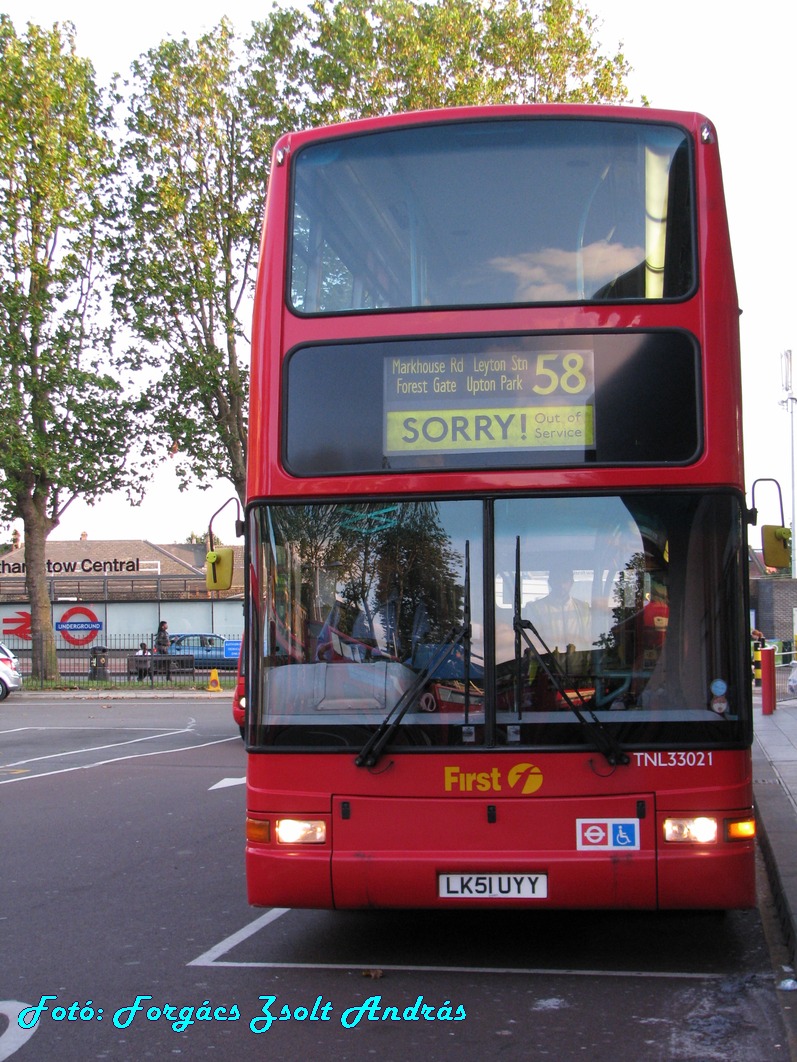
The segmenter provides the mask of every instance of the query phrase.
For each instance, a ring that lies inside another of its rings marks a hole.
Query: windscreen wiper
[[[471,616],[470,558],[469,545],[469,540],[465,541],[465,576],[464,587],[463,620],[462,627],[463,631],[464,657],[464,726],[469,724],[471,672],[471,639],[472,635]]]
[[[387,714],[378,728],[370,737],[354,761],[356,766],[372,767],[376,764],[408,710],[416,703],[423,688],[445,661],[460,645],[464,644],[465,666],[465,718],[467,723],[469,704],[470,662],[471,652],[470,574],[469,542],[465,543],[465,575],[463,623],[452,628],[447,639],[439,645],[431,658]]]
[[[515,658],[516,670],[515,699],[516,711],[520,716],[521,666],[521,648],[524,641],[556,691],[574,714],[597,748],[611,766],[628,765],[631,759],[579,693],[581,705],[577,704],[566,685],[566,676],[557,660],[532,622],[521,615],[520,574],[520,536],[516,537],[515,588],[513,626],[515,634]],[[582,708],[586,708],[589,715],[585,714]],[[528,635],[530,630],[533,638]],[[542,646],[542,652],[537,646]]]

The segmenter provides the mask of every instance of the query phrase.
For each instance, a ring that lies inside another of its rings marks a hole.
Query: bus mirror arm
[[[211,516],[208,528],[206,562],[206,585],[209,590],[223,591],[231,589],[234,565],[234,550],[230,547],[216,546],[213,531],[213,520],[230,502],[234,502],[237,508],[237,518],[235,522],[236,535],[240,537],[244,531],[244,523],[241,517],[241,508],[239,500],[235,497],[229,499]]]

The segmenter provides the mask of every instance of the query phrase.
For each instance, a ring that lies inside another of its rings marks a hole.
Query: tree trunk
[[[48,536],[54,525],[52,520],[47,517],[43,500],[35,496],[22,506],[23,514],[25,546],[26,588],[31,611],[32,649],[32,667],[31,676],[33,680],[56,680],[60,677],[56,649],[51,604],[48,589],[46,562],[46,546]]]

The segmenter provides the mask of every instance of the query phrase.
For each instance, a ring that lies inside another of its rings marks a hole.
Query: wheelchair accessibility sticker
[[[577,819],[577,850],[616,849],[639,850],[640,842],[639,819]]]

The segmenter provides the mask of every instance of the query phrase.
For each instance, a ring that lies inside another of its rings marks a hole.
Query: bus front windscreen
[[[593,746],[597,730],[610,733],[613,748],[646,747],[657,741],[695,746],[744,743],[750,682],[737,647],[744,636],[741,508],[735,494],[700,491],[580,497],[526,497],[456,500],[407,499],[262,506],[252,508],[251,635],[254,704],[248,735],[250,747],[352,751],[363,748],[378,729],[390,726],[389,747],[412,750],[516,744],[537,747]]]
[[[293,162],[289,303],[297,313],[309,315],[436,307],[679,299],[689,296],[695,282],[691,155],[686,131],[673,125],[601,119],[559,119],[547,117],[411,125],[318,141],[298,151]]]

